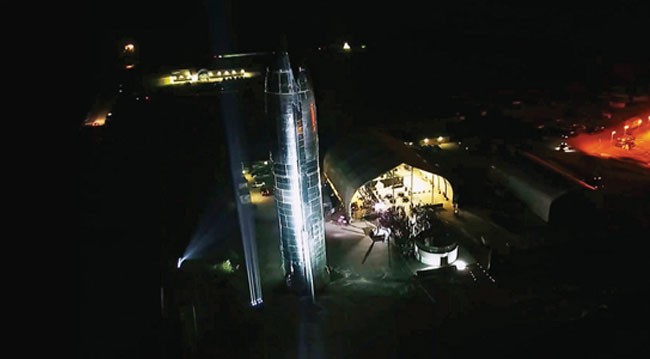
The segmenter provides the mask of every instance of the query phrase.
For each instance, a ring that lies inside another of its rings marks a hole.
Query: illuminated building
[[[327,268],[324,229],[318,147],[318,138],[315,101],[313,92],[306,71],[301,67],[296,78],[291,68],[288,53],[281,53],[273,66],[267,70],[265,84],[267,117],[276,125],[277,141],[273,154],[273,170],[275,177],[275,195],[280,232],[280,241],[283,264],[288,287],[300,293],[310,293],[313,299],[314,290],[326,285],[329,279]]]
[[[118,54],[120,61],[121,67],[128,70],[135,68],[139,61],[139,47],[131,40],[123,40],[120,44],[118,50]]]
[[[336,145],[331,147],[324,158],[323,165],[324,174],[333,192],[351,218],[360,219],[374,212],[380,212],[390,207],[403,206],[408,215],[410,205],[434,205],[452,211],[459,197],[451,183],[461,182],[459,176],[454,173],[447,162],[427,162],[408,146],[388,135],[368,129],[362,136],[343,136]]]

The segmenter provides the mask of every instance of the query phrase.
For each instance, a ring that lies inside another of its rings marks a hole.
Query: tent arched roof
[[[324,158],[324,173],[347,208],[354,194],[361,186],[403,163],[417,168],[449,178],[450,173],[436,164],[432,164],[420,157],[418,153],[401,142],[385,134],[377,132],[369,132],[359,136],[343,139],[327,152]]]

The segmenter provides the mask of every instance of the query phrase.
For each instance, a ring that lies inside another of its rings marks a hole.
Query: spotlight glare
[[[385,210],[387,207],[385,203],[381,202],[378,202],[374,204],[374,210],[378,212],[381,211]]]
[[[465,262],[461,260],[458,260],[454,262],[454,263],[457,269],[458,270],[462,271],[466,269],[467,265]]]

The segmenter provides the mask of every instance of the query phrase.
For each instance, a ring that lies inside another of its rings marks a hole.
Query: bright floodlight
[[[351,49],[349,44],[346,41],[343,46],[343,50],[349,51]]]
[[[437,142],[442,142],[443,141],[443,137],[441,136],[439,136],[437,140],[439,141]]]
[[[184,258],[179,257],[178,260],[177,264],[177,268],[180,269],[183,261],[184,261]]]
[[[377,211],[382,211],[386,209],[386,204],[382,202],[378,202],[374,204],[374,210]]]
[[[428,143],[429,139],[428,138],[424,138],[423,142],[424,141],[426,143]]]
[[[454,262],[457,269],[462,271],[466,269],[467,265],[464,261],[460,260],[458,260]]]

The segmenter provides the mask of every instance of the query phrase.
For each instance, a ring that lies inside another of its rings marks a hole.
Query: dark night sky
[[[159,66],[205,63],[212,52],[211,48],[223,49],[228,47],[226,39],[234,39],[232,51],[261,51],[275,49],[283,33],[287,35],[290,50],[343,41],[364,42],[378,52],[387,54],[387,64],[394,60],[403,65],[425,66],[443,55],[452,61],[465,60],[476,72],[485,60],[494,64],[512,63],[515,67],[523,64],[534,72],[544,70],[545,66],[561,68],[567,63],[568,74],[600,56],[605,62],[632,61],[648,62],[650,51],[648,44],[648,2],[628,0],[602,3],[538,2],[470,0],[443,2],[391,2],[386,5],[359,4],[340,0],[315,1],[188,0],[173,2],[115,0],[108,3],[100,10],[90,14],[82,35],[90,54],[86,62],[90,74],[81,88],[94,87],[106,77],[115,53],[117,39],[131,37],[140,43],[142,63],[155,69]]]
[[[452,49],[491,44],[496,51],[502,48],[516,48],[524,52],[534,52],[536,46],[561,45],[572,47],[578,50],[600,53],[616,51],[622,58],[648,56],[647,37],[648,33],[647,8],[644,1],[621,1],[598,4],[580,4],[541,2],[501,1],[497,3],[485,0],[442,2],[421,4],[405,2],[390,3],[386,6],[351,4],[341,1],[305,1],[306,6],[297,1],[258,1],[244,0],[230,1],[231,16],[219,16],[217,10],[224,0],[187,0],[174,3],[145,0],[134,4],[123,0],[107,3],[106,10],[92,17],[97,20],[90,33],[92,38],[100,33],[106,38],[131,34],[146,41],[156,54],[174,59],[182,55],[198,56],[207,49],[208,20],[212,18],[222,25],[225,18],[229,18],[240,50],[255,50],[272,48],[280,33],[287,33],[290,43],[295,46],[311,46],[345,38],[357,39],[380,45],[393,46],[397,43],[429,50],[442,46]],[[226,26],[216,26],[223,30]]]

